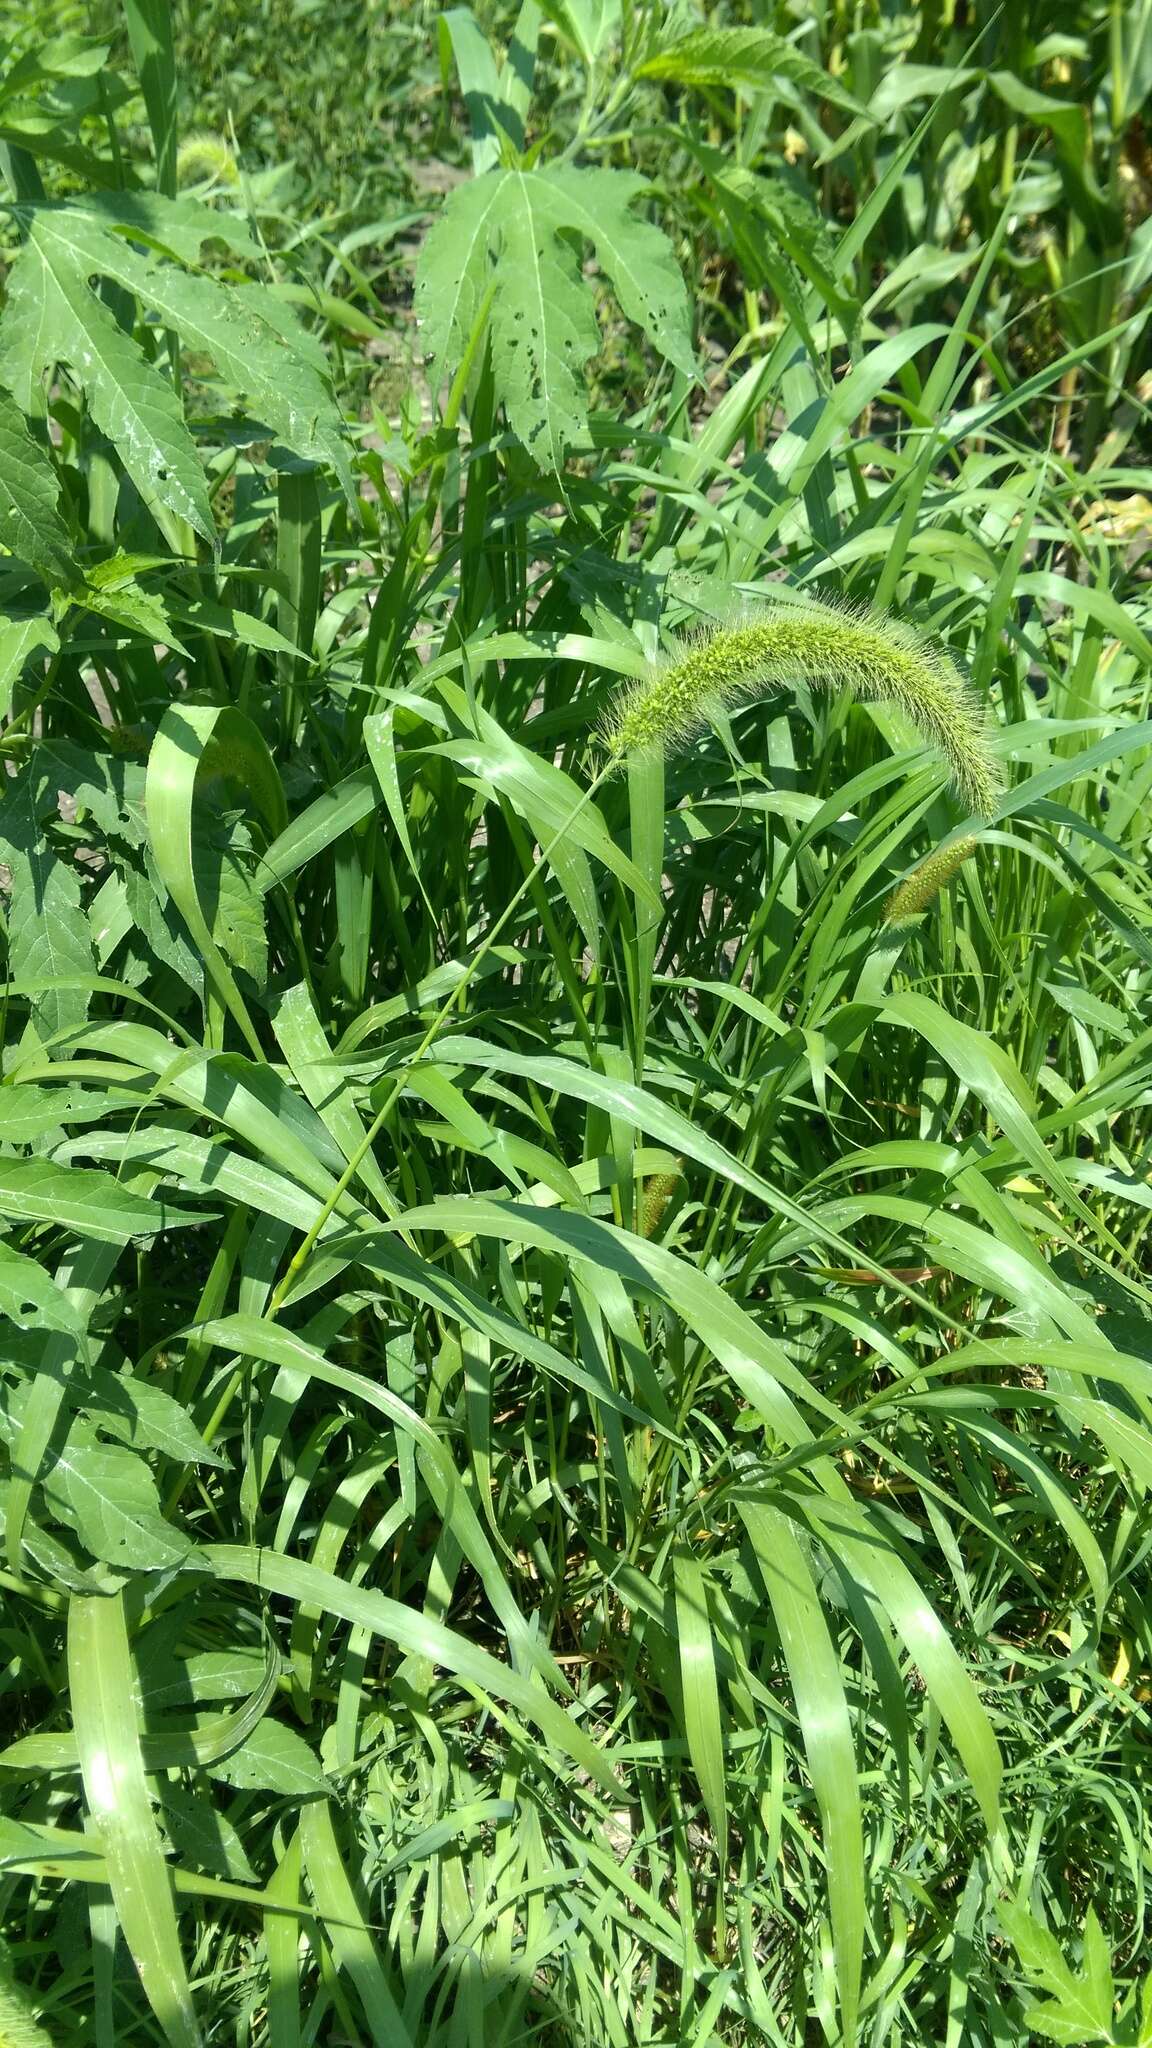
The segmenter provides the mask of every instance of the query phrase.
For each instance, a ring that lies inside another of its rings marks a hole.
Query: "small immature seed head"
[[[889,896],[884,907],[883,922],[890,926],[910,921],[924,911],[972,852],[979,842],[976,836],[967,835],[935,851],[901,882]]]
[[[641,1234],[646,1238],[652,1238],[660,1227],[669,1204],[679,1188],[683,1179],[682,1171],[675,1170],[650,1176],[644,1183],[640,1226]]]
[[[639,748],[669,749],[688,740],[713,709],[797,683],[850,692],[865,701],[888,701],[905,712],[923,736],[946,760],[960,798],[979,816],[991,815],[1003,790],[1003,778],[990,746],[985,714],[948,656],[924,642],[911,628],[884,615],[824,604],[803,608],[771,604],[732,625],[711,629],[684,644],[623,690],[603,735],[611,762]]]

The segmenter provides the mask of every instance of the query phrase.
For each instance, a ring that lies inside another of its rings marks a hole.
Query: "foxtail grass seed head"
[[[885,903],[882,922],[890,926],[910,921],[924,911],[973,851],[979,842],[975,835],[967,835],[943,848],[938,848],[896,887]]]
[[[49,2034],[35,2019],[33,2005],[12,1974],[7,1943],[0,1946],[0,2048],[54,2048]]]
[[[910,717],[923,737],[946,761],[959,796],[977,815],[990,816],[1003,790],[1003,778],[989,743],[988,725],[982,709],[950,659],[901,622],[881,614],[826,604],[805,608],[771,604],[733,624],[710,629],[688,640],[622,691],[603,735],[610,763],[637,749],[670,749],[687,741],[717,708],[797,683],[854,694],[865,702],[890,702]]]
[[[190,135],[180,146],[177,153],[177,183],[181,186],[207,179],[223,184],[234,185],[238,182],[239,172],[233,152],[221,138],[207,132]]]
[[[672,1171],[653,1175],[644,1182],[640,1226],[642,1237],[652,1238],[660,1228],[669,1204],[681,1185],[683,1178],[682,1172],[678,1169]]]

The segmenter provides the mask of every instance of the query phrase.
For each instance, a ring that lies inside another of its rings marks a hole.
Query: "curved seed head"
[[[960,798],[979,816],[991,815],[1003,790],[1003,775],[991,750],[985,714],[949,657],[901,622],[880,614],[823,604],[811,608],[771,605],[734,624],[710,630],[688,641],[623,690],[602,735],[612,762],[639,748],[669,749],[689,739],[715,708],[800,682],[855,695],[865,701],[888,701],[904,711],[947,763]]]

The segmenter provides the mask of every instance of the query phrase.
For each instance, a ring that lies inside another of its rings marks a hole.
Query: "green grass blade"
[[[98,1828],[119,1923],[147,1997],[171,2048],[201,2048],[202,2040],[181,1948],[171,1883],[154,1814],[141,1752],[133,1673],[122,1593],[107,1595],[72,1595],[68,1620],[68,1667],[74,1725],[88,1809]]]

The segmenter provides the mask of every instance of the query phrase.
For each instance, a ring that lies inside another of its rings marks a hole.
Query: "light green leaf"
[[[1054,1936],[1029,1912],[1021,1900],[1001,1902],[996,1912],[1028,1976],[1047,1994],[1050,2002],[1031,2006],[1025,2015],[1031,2030],[1068,2048],[1080,2048],[1080,2044],[1109,2043],[1118,2039],[1113,2030],[1115,1992],[1109,1950],[1095,1913],[1089,1908],[1084,1927],[1082,1968],[1076,1973],[1067,1962]]]
[[[350,474],[341,418],[328,384],[322,360],[289,309],[260,290],[226,287],[210,277],[187,274],[173,266],[150,263],[119,237],[105,235],[73,215],[53,216],[53,229],[62,246],[76,260],[122,284],[178,333],[188,348],[210,355],[222,380],[285,445],[303,459],[331,465],[350,487]]]
[[[683,1549],[674,1556],[675,1612],[685,1731],[691,1762],[715,1836],[722,1892],[728,1847],[728,1813],[723,1738],[712,1627],[709,1615],[705,1574],[697,1556]]]
[[[628,173],[553,165],[543,170],[496,169],[454,192],[424,245],[417,282],[417,302],[426,346],[437,362],[437,377],[463,359],[487,293],[491,289],[492,354],[498,389],[516,434],[543,468],[559,471],[567,448],[584,434],[587,410],[583,370],[599,348],[599,329],[570,238],[591,241],[626,315],[640,324],[659,353],[690,375],[693,367],[686,289],[664,235],[629,211],[644,183]]]
[[[312,1750],[301,1734],[284,1723],[265,1717],[241,1746],[210,1767],[213,1776],[237,1788],[268,1791],[304,1800],[329,1792],[329,1784]]]
[[[139,1722],[134,1699],[134,1675],[121,1594],[104,1597],[73,1595],[68,1612],[68,1666],[72,1710],[88,1807],[104,1856],[119,1923],[152,2011],[156,2014],[170,2048],[201,2048],[202,2041],[182,1954],[171,1885],[141,1755]]]
[[[61,229],[58,216],[38,213],[7,277],[8,300],[0,333],[0,375],[24,410],[32,413],[44,377],[65,363],[83,389],[96,424],[112,442],[145,503],[160,516],[171,512],[209,539],[215,531],[205,481],[177,392],[89,286],[89,264]]]
[[[201,777],[227,776],[243,787],[273,836],[283,831],[287,818],[279,776],[261,733],[243,713],[229,707],[180,703],[172,705],[164,716],[150,752],[146,788],[146,804],[151,850],[161,877],[192,936],[219,1001],[233,1014],[257,1060],[262,1058],[260,1042],[225,955],[227,939],[220,895],[204,894],[196,860],[199,831],[196,800]],[[251,897],[251,920],[259,920],[256,883],[245,881]]]
[[[239,1834],[215,1798],[200,1789],[189,1791],[168,1779],[160,1788],[161,1811],[174,1850],[180,1858],[189,1860],[199,1869],[236,1882],[256,1885],[257,1879]]]
[[[597,58],[611,34],[618,30],[621,17],[621,0],[542,0],[543,11],[571,41],[586,64],[590,64]]]
[[[332,1944],[337,1963],[354,1985],[368,2022],[371,2039],[385,2048],[412,2048],[412,2041],[384,1970],[379,1939],[370,1930],[339,1851],[328,1802],[306,1806],[301,1813],[299,1834],[308,1884]]]
[[[782,80],[859,116],[865,111],[843,85],[792,43],[767,28],[707,25],[696,28],[656,52],[639,67],[637,76],[688,85],[732,87],[738,85],[751,90],[773,90]]]
[[[105,1243],[122,1244],[138,1237],[148,1237],[181,1223],[200,1222],[201,1218],[130,1191],[112,1175],[96,1170],[62,1166],[41,1159],[0,1159],[0,1216],[72,1230]]]
[[[823,1824],[829,1900],[837,1954],[839,1990],[845,2038],[853,2040],[858,2008],[866,1918],[864,1847],[858,1769],[840,1662],[820,1604],[813,1571],[788,1518],[768,1506],[740,1498],[738,1504],[776,1620]]]
[[[560,473],[566,449],[580,438],[587,417],[582,373],[600,346],[599,326],[572,247],[555,235],[548,209],[538,214],[539,174],[511,171],[505,174],[500,215],[499,273],[505,281],[493,300],[491,317],[493,368],[514,430],[540,468]]]
[[[77,868],[48,845],[42,820],[56,808],[56,794],[45,767],[35,755],[6,791],[0,810],[0,857],[11,869],[11,896],[8,911],[8,978],[28,985],[78,978],[71,989],[47,989],[32,1001],[32,1019],[42,1034],[48,1035],[80,1023],[87,1014],[88,998],[81,982],[96,971],[90,928],[81,905],[81,885]]]
[[[123,1570],[151,1570],[168,1568],[186,1561],[192,1543],[161,1516],[158,1491],[148,1466],[134,1452],[85,1440],[76,1427],[44,1478],[44,1491],[58,1513],[74,1527],[82,1542],[96,1557]]]
[[[152,1381],[98,1367],[89,1375],[89,1391],[81,1404],[103,1434],[110,1435],[136,1450],[155,1450],[178,1462],[224,1466],[227,1461],[207,1444],[183,1405]]]
[[[24,1329],[44,1328],[77,1336],[82,1328],[82,1321],[68,1297],[39,1263],[0,1239],[0,1314]]]
[[[397,1644],[405,1653],[428,1659],[457,1674],[463,1682],[506,1702],[538,1726],[556,1753],[576,1763],[613,1796],[619,1789],[606,1756],[592,1740],[587,1731],[533,1680],[517,1672],[462,1635],[416,1609],[365,1587],[352,1585],[317,1566],[267,1550],[241,1546],[209,1545],[198,1551],[198,1560],[224,1582],[239,1582],[333,1614]]]

